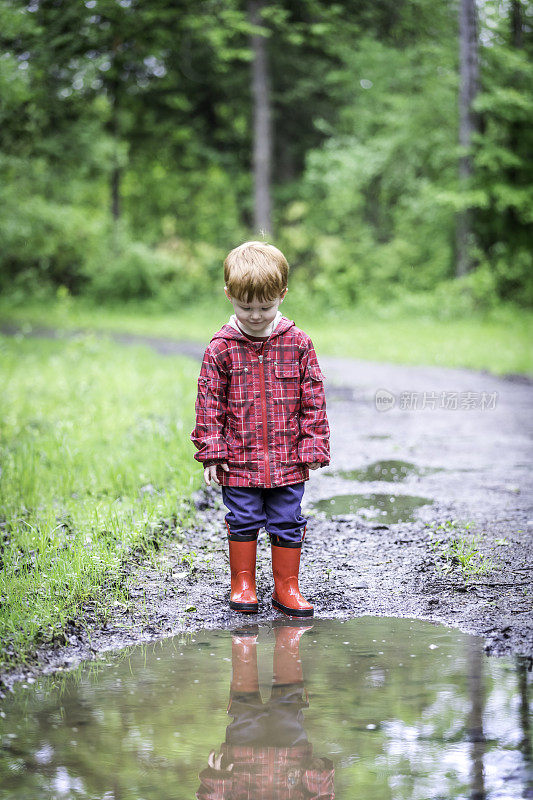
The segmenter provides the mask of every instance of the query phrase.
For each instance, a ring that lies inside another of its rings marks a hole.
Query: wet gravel
[[[314,605],[316,617],[343,619],[365,615],[393,616],[429,620],[484,637],[487,654],[520,654],[533,659],[532,571],[531,550],[533,535],[533,485],[531,481],[533,418],[533,381],[523,376],[496,377],[487,372],[433,367],[404,366],[319,356],[325,377],[332,459],[330,467],[311,472],[301,509],[309,521],[302,556],[300,588]],[[63,638],[38,649],[31,663],[0,675],[0,689],[9,689],[15,681],[70,668],[105,651],[169,636],[188,629],[233,627],[251,618],[228,609],[229,566],[220,486],[202,487],[193,498],[197,522],[183,536],[166,538],[154,560],[132,561],[125,568],[134,585],[127,606],[115,605],[104,625],[88,609],[85,619],[72,622]],[[411,518],[395,523],[369,509],[329,516],[313,507],[317,501],[348,494],[406,495],[427,498],[429,503],[415,509]],[[430,545],[436,534],[445,545],[455,535],[468,538],[476,534],[480,552],[494,561],[492,571],[465,579],[457,564],[449,561],[450,573],[439,570],[445,562]],[[278,617],[269,604],[272,587],[269,546],[262,530],[258,548],[257,582],[260,611],[255,620],[261,623]],[[393,482],[347,478],[338,472],[369,467],[382,460],[401,460],[420,468]],[[184,352],[199,359],[204,349],[192,344],[120,336],[124,344],[142,341],[165,353]],[[376,406],[376,392],[390,399],[388,411]]]

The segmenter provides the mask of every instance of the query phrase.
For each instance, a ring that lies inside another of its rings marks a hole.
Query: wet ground
[[[232,630],[202,630],[104,656],[63,675],[57,673],[17,687],[4,704],[0,720],[0,796],[5,800],[65,798],[105,798],[113,800],[208,798],[315,797],[343,800],[403,798],[430,800],[478,798],[497,800],[530,797],[531,743],[528,708],[531,681],[525,658],[486,658],[482,640],[429,622],[372,617],[347,620],[269,623]]]
[[[314,603],[316,618],[345,620],[364,615],[392,616],[436,621],[483,637],[487,653],[533,655],[532,575],[533,485],[531,478],[533,418],[533,381],[523,377],[498,378],[484,372],[432,367],[413,367],[318,356],[326,379],[327,408],[332,434],[330,467],[310,473],[302,509],[309,522],[302,557],[300,589]],[[104,651],[202,628],[229,628],[241,621],[239,613],[228,610],[229,567],[220,487],[203,487],[195,497],[199,522],[181,541],[171,540],[159,553],[156,564],[132,564],[129,570],[135,584],[127,607],[117,605],[104,628],[88,616],[82,625],[74,622],[62,642],[38,652],[36,664],[3,676],[6,687],[28,676],[69,668]],[[269,603],[272,586],[269,551],[263,530],[258,549],[259,624],[268,624],[277,618]],[[147,342],[162,353],[182,352],[200,359],[204,346],[151,339]],[[486,573],[475,569],[490,560],[493,568]],[[143,339],[122,337],[120,341],[137,343]],[[477,537],[469,557],[467,544]]]

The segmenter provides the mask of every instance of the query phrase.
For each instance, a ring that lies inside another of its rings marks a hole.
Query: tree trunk
[[[121,172],[120,167],[114,165],[111,175],[111,209],[113,218],[116,222],[120,217],[120,182]]]
[[[254,188],[254,225],[256,232],[268,235],[272,233],[271,218],[271,185],[272,136],[271,123],[270,90],[268,63],[265,37],[255,33],[251,35],[252,61],[253,134],[253,166]],[[250,23],[256,26],[261,26],[261,11],[264,6],[264,0],[250,0],[248,6]]]
[[[471,744],[470,753],[471,763],[470,778],[471,792],[469,796],[471,800],[482,800],[486,797],[483,759],[486,748],[486,741],[483,729],[484,690],[483,673],[483,655],[480,645],[476,640],[472,639],[468,646],[468,659],[469,663],[468,684],[470,706],[467,724],[468,739]]]
[[[115,162],[112,169],[110,179],[111,201],[111,210],[113,219],[116,221],[120,218],[121,211],[120,196],[120,190],[121,170],[119,162],[118,154],[115,149]],[[119,147],[119,130],[118,113],[117,86],[114,84],[111,100],[112,109],[111,124],[111,128],[115,143],[115,148]]]
[[[513,46],[519,49],[523,47],[523,29],[524,9],[521,0],[511,0],[511,41]]]
[[[523,46],[523,37],[524,11],[522,3],[518,0],[512,0],[510,11],[510,24],[511,44],[516,49],[521,49]],[[522,126],[519,121],[515,120],[510,123],[509,132],[509,148],[512,153],[517,154],[521,153],[522,149],[520,140],[522,131]],[[514,206],[509,205],[506,212],[509,223],[510,229],[514,234],[520,227],[520,223]],[[508,169],[509,181],[512,185],[519,186],[523,181],[519,167],[513,165]],[[524,91],[525,87],[521,85],[520,77],[516,75],[513,80],[513,87],[518,91]]]
[[[520,656],[515,659],[520,700],[519,713],[520,726],[522,735],[521,739],[520,748],[527,766],[530,767],[533,759],[533,753],[531,739],[531,731],[528,694],[529,692],[526,662],[526,658]]]
[[[460,72],[459,105],[459,143],[462,149],[471,147],[472,134],[478,129],[478,119],[472,108],[472,104],[478,91],[479,80],[477,26],[475,0],[460,0],[459,5]],[[465,275],[472,267],[471,257],[469,250],[472,240],[472,209],[466,208],[457,213],[456,228],[456,276]],[[465,190],[469,187],[472,173],[472,160],[470,154],[459,156],[459,178],[460,190]]]

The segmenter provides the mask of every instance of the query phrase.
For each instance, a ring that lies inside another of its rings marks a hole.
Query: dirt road
[[[532,573],[531,546],[533,535],[533,484],[531,480],[533,417],[533,381],[526,378],[498,378],[489,374],[457,369],[403,366],[327,357],[318,355],[325,376],[328,414],[332,434],[330,467],[310,473],[302,509],[309,521],[303,553],[300,585],[303,593],[314,603],[316,617],[345,618],[370,614],[418,618],[443,623],[485,637],[487,653],[513,653],[533,657]],[[95,620],[89,637],[80,624],[71,626],[65,646],[42,648],[36,665],[3,676],[6,685],[32,674],[66,668],[103,651],[200,628],[230,627],[241,622],[243,616],[228,609],[229,568],[220,488],[203,488],[196,494],[199,527],[188,532],[183,542],[172,541],[159,553],[157,568],[147,564],[132,565],[136,585],[128,608],[117,607],[103,629]],[[269,550],[263,530],[258,555],[259,624],[276,617],[270,606],[271,580]],[[474,535],[479,537],[472,563],[483,556],[493,560],[493,570],[465,578],[453,554]],[[143,340],[160,352],[202,357],[203,346],[155,339]],[[357,510],[347,495],[365,495]],[[359,469],[363,474],[348,476],[335,473]],[[119,341],[138,343],[140,338],[120,336]],[[412,497],[416,498],[411,518],[406,517]],[[324,500],[326,512],[313,505]]]

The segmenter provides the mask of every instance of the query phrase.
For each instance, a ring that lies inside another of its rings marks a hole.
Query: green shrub
[[[126,230],[121,230],[103,239],[97,252],[93,254],[84,267],[84,274],[87,281],[86,294],[100,302],[111,301],[143,300],[157,297],[162,308],[172,306],[180,302],[193,300],[209,291],[207,287],[213,283],[216,270],[220,272],[220,257],[215,248],[193,246],[186,243],[174,241],[172,247],[168,242],[155,249],[130,239]]]
[[[0,290],[19,302],[30,296],[41,299],[54,296],[59,287],[64,287],[71,295],[84,295],[99,302],[158,299],[163,307],[170,307],[181,301],[189,301],[211,293],[210,287],[221,281],[222,250],[207,243],[187,243],[174,236],[164,241],[156,248],[135,240],[127,223],[122,220],[114,222],[105,214],[89,208],[58,204],[39,195],[17,199],[14,187],[3,191],[0,215]]]
[[[1,243],[0,250],[0,288],[23,291],[34,290],[40,287],[64,285],[73,293],[79,293],[84,289],[85,280],[83,269],[85,261],[98,246],[103,226],[101,218],[90,215],[86,209],[51,202],[39,195],[20,199],[16,204],[11,196],[11,202],[3,202],[3,210],[0,214]]]

